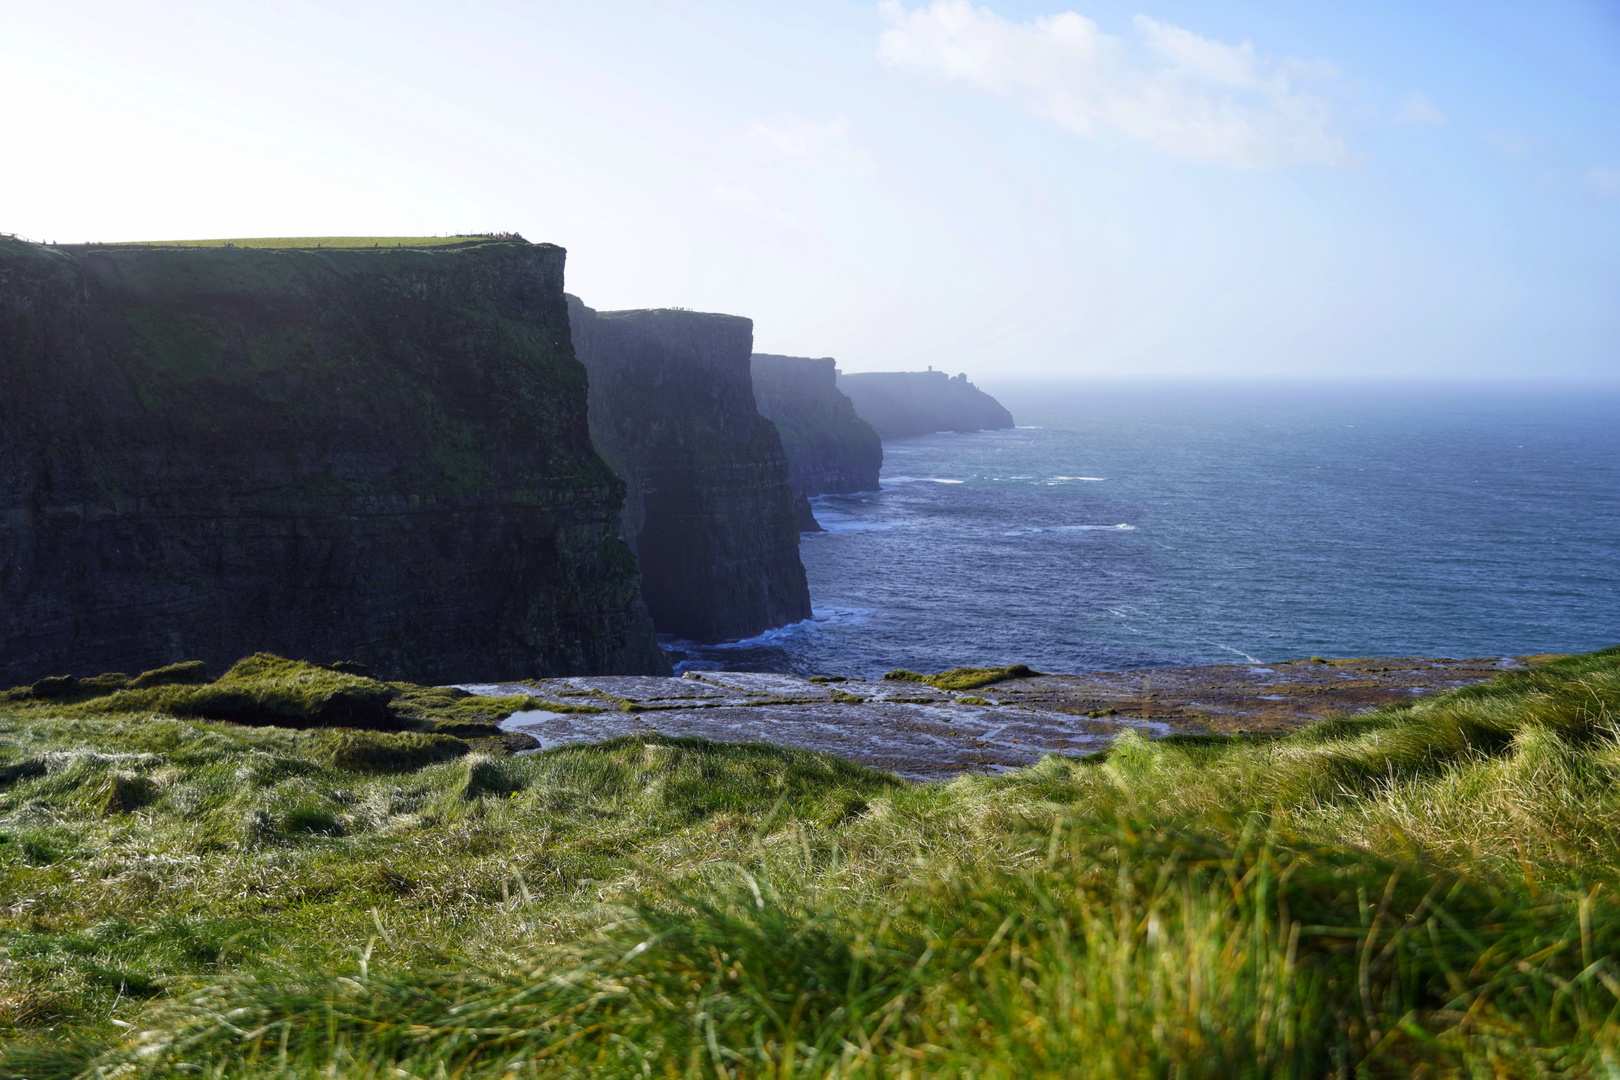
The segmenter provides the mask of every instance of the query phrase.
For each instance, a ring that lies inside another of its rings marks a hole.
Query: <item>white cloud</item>
[[[1309,60],[1293,57],[1283,57],[1276,61],[1276,68],[1286,74],[1305,79],[1332,80],[1342,77],[1342,71],[1335,65],[1324,59]]]
[[[739,210],[759,220],[782,227],[795,232],[808,233],[812,231],[801,219],[786,211],[770,205],[750,187],[740,184],[725,184],[716,186],[709,192],[711,202]]]
[[[1099,125],[1174,155],[1241,168],[1260,169],[1299,164],[1338,165],[1347,158],[1343,141],[1329,132],[1327,105],[1292,88],[1288,74],[1303,71],[1322,76],[1332,67],[1258,57],[1252,44],[1230,45],[1140,15],[1135,20],[1138,48],[1101,31],[1096,23],[1072,11],[1038,19],[1032,24],[1016,24],[966,0],[939,0],[911,11],[896,0],[883,0],[878,11],[890,25],[879,38],[879,58],[891,66],[963,80],[1018,101],[1028,111],[1078,135],[1091,136]]]
[[[848,115],[840,114],[826,121],[810,120],[784,113],[767,122],[754,123],[747,131],[751,141],[790,157],[802,157],[845,156],[851,152],[850,135],[852,125]]]
[[[1262,88],[1265,82],[1257,73],[1253,45],[1248,43],[1233,47],[1200,36],[1190,31],[1138,15],[1134,20],[1139,34],[1148,48],[1172,67],[1217,85],[1245,88]]]
[[[1620,168],[1612,167],[1593,167],[1586,172],[1585,177],[1589,190],[1595,195],[1601,198],[1620,198]]]
[[[1531,149],[1529,139],[1521,133],[1506,131],[1494,131],[1485,133],[1480,137],[1504,156],[1513,159],[1526,157]]]
[[[1440,125],[1448,122],[1448,117],[1432,100],[1419,92],[1407,98],[1398,111],[1395,118],[1398,123],[1420,125]]]

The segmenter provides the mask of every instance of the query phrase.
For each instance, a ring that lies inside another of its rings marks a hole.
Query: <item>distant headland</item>
[[[837,387],[851,399],[857,414],[885,438],[921,435],[944,431],[963,432],[1014,428],[1013,416],[997,401],[968,381],[965,373],[953,377],[931,368],[922,372],[838,373]]]

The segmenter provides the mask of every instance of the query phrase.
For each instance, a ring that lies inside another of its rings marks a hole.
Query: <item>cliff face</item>
[[[319,661],[353,659],[388,675],[422,682],[668,670],[637,594],[633,555],[616,536],[623,488],[588,443],[584,369],[573,359],[562,292],[563,250],[513,239],[434,248],[304,250],[48,247],[0,239],[0,685],[56,674],[148,669],[180,659],[202,658],[218,670],[259,649]]]
[[[857,414],[884,437],[900,437],[946,431],[973,431],[1010,428],[1015,425],[1009,412],[994,399],[966,380],[965,374],[952,377],[931,370],[924,372],[911,372],[839,374],[837,387],[852,399]]]
[[[798,533],[786,459],[775,427],[757,412],[750,380],[751,321],[739,317],[670,310],[595,312],[570,296],[569,307],[575,349],[590,374],[590,432],[601,454],[628,484],[623,534],[637,551],[646,603],[657,629],[699,641],[718,641],[751,636],[810,616],[808,588],[798,553]]]
[[[754,394],[760,413],[776,425],[788,460],[790,479],[796,497],[877,490],[882,462],[881,440],[872,426],[857,416],[853,402],[838,389],[834,359],[815,359],[754,353],[751,361]]]

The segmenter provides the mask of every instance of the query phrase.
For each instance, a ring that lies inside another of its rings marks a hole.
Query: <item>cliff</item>
[[[355,660],[389,676],[425,682],[472,681],[551,674],[667,671],[637,592],[633,554],[616,536],[624,489],[588,442],[584,370],[572,356],[562,285],[564,251],[511,238],[429,247],[261,248],[130,246],[47,247],[0,239],[0,685],[200,658],[217,670],[259,649],[316,661]]]
[[[964,373],[954,377],[931,370],[924,372],[840,373],[837,385],[852,401],[857,415],[885,438],[927,434],[942,431],[973,431],[1011,428],[1015,425],[1010,413],[993,398],[968,382]]]
[[[877,490],[883,455],[878,433],[857,415],[852,401],[838,389],[835,362],[829,358],[815,359],[755,353],[751,360],[754,395],[760,413],[776,425],[788,460],[791,486],[797,499],[822,494]],[[800,517],[809,509],[806,501]]]
[[[675,310],[596,312],[570,296],[569,307],[575,350],[589,372],[590,432],[599,452],[628,484],[622,534],[637,552],[645,601],[657,629],[693,640],[718,641],[746,637],[811,616],[808,588],[798,553],[798,532],[786,458],[775,427],[757,412],[750,377],[752,322],[740,317]]]

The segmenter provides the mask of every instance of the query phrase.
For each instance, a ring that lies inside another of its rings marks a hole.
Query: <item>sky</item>
[[[1202,379],[1620,380],[1620,2],[1302,4],[1277,0],[1100,0],[664,2],[190,3],[0,0],[0,231],[61,242],[298,235],[433,235],[506,230],[568,248],[568,288],[597,309],[673,306],[751,316],[758,351],[836,357],[846,371],[942,368],[979,380]]]

